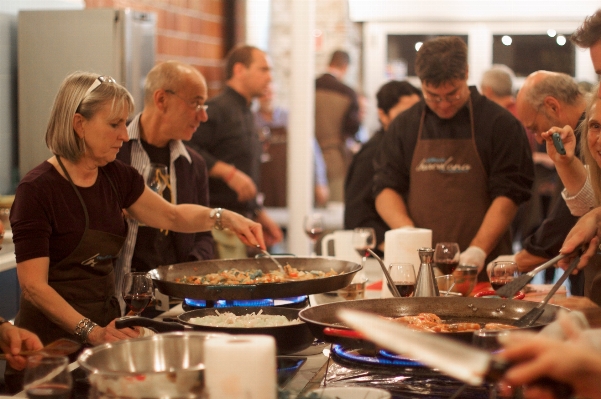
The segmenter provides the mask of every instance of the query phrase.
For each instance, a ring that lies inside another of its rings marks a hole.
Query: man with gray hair
[[[574,79],[567,74],[547,71],[537,71],[528,76],[518,94],[516,106],[519,120],[531,131],[540,145],[544,142],[540,135],[554,126],[571,126],[575,131],[583,119],[586,106],[586,101]],[[515,259],[521,271],[525,272],[557,255],[563,243],[564,238],[576,222],[578,218],[571,214],[560,194],[562,187],[560,180],[556,179],[556,188],[552,194],[549,213],[542,223],[534,232],[522,241],[523,249],[515,255]],[[533,158],[538,171],[545,166],[554,170],[553,162],[545,152],[534,152]],[[570,276],[572,295],[583,295],[581,276],[575,277]]]
[[[495,102],[501,106],[509,110],[515,117],[515,98],[513,94],[513,80],[515,76],[512,70],[506,66],[501,64],[497,64],[483,73],[480,86],[482,94],[489,99]]]
[[[124,143],[116,158],[133,166],[143,175],[147,174],[151,163],[166,165],[167,176],[159,176],[167,183],[165,188],[158,193],[168,201],[174,203],[189,203],[209,206],[208,173],[205,161],[198,153],[184,144],[181,140],[189,140],[199,125],[208,120],[205,102],[207,95],[207,87],[205,79],[199,71],[190,65],[175,61],[167,61],[153,67],[146,77],[145,86],[144,107],[141,113],[136,115],[128,127],[129,141]],[[135,219],[128,219],[128,236],[117,265],[116,284],[119,293],[123,274],[129,271],[146,272],[158,266],[195,260],[210,259],[214,258],[214,243],[211,232],[193,233],[187,234],[161,230],[139,224]]]

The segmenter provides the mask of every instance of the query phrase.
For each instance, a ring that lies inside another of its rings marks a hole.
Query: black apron
[[[432,229],[432,245],[441,242],[458,242],[461,251],[466,250],[478,231],[492,201],[487,190],[488,176],[476,147],[472,101],[470,97],[467,103],[470,117],[471,139],[445,139],[423,140],[423,134],[426,109],[422,112],[417,141],[411,164],[409,194],[407,203],[408,213],[416,227]],[[488,256],[485,265],[491,260],[502,254],[511,253],[511,239],[508,231],[500,240],[499,244]],[[485,267],[479,276],[479,281],[487,281]]]
[[[114,262],[124,244],[125,238],[105,232],[90,229],[88,211],[79,191],[71,179],[58,156],[58,162],[67,178],[77,195],[83,208],[85,216],[85,230],[80,241],[74,251],[58,263],[49,268],[48,275],[48,284],[72,306],[78,312],[103,327],[110,323],[114,319],[121,316],[119,304],[115,294],[115,285]],[[59,338],[66,338],[78,340],[73,331],[65,331],[49,319],[21,294],[20,308],[14,324],[36,333],[40,338],[43,344],[47,344]],[[105,174],[114,192],[118,192],[110,178]]]

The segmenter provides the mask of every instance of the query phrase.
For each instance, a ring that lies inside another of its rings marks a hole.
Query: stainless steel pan
[[[309,280],[247,285],[195,285],[175,282],[176,279],[186,276],[203,275],[233,268],[241,270],[259,269],[264,272],[277,271],[277,267],[269,258],[257,258],[199,261],[161,266],[149,272],[159,292],[172,297],[211,300],[240,300],[274,298],[283,298],[321,293],[337,290],[350,284],[355,274],[362,269],[361,265],[351,262],[327,258],[277,257],[282,265],[289,264],[300,271],[311,271],[315,270],[327,272],[332,269],[339,274],[334,276]]]
[[[400,298],[372,299],[331,303],[304,309],[299,313],[299,317],[306,322],[316,338],[347,345],[356,345],[362,343],[356,339],[333,336],[324,334],[324,328],[350,330],[337,316],[338,310],[343,308],[359,310],[372,313],[386,317],[398,317],[423,313],[434,313],[447,322],[501,323],[511,324],[539,304],[535,302],[506,299],[459,297],[420,297],[416,298]],[[553,305],[546,305],[544,313],[532,328],[538,329],[554,320],[560,307]],[[466,342],[471,342],[473,332],[453,332],[444,334],[448,336]]]

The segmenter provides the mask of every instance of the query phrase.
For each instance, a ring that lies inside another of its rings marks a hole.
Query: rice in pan
[[[262,314],[262,309],[257,313],[253,312],[249,314],[238,316],[230,312],[225,312],[221,313],[217,310],[215,310],[216,315],[190,318],[189,322],[193,324],[214,327],[247,328],[270,327],[282,326],[301,323],[301,319],[289,320],[284,315],[272,315]]]

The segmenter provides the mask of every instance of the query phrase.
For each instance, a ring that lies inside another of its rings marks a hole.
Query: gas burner
[[[183,302],[182,306],[185,311],[206,308],[240,307],[267,307],[265,306],[282,307],[303,308],[308,305],[308,296],[303,296],[274,299],[239,300],[225,300],[209,301],[185,298]]]
[[[378,368],[382,367],[386,369],[395,368],[423,368],[424,366],[420,363],[411,359],[399,356],[393,353],[375,350],[363,349],[349,349],[339,345],[333,345],[330,352],[332,359],[338,362],[344,363],[343,365],[348,366],[348,365],[373,367]]]

